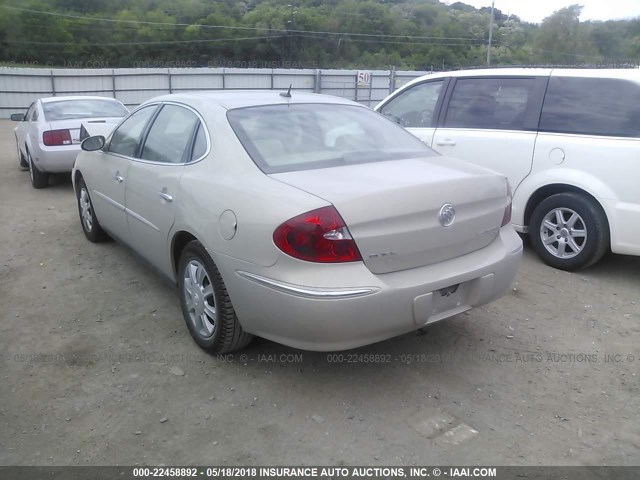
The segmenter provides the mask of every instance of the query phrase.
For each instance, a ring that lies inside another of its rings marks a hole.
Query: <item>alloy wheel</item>
[[[34,180],[34,176],[32,158],[30,153],[28,153],[28,162],[30,178],[33,183]]]
[[[196,332],[203,338],[209,338],[214,334],[217,323],[216,307],[213,287],[209,275],[202,263],[198,260],[192,258],[186,266],[183,273],[183,293],[187,310],[191,321]]]
[[[93,225],[93,213],[89,195],[86,188],[84,186],[80,192],[80,197],[79,199],[81,212],[81,216],[83,224],[87,232],[91,232]]]
[[[573,258],[582,252],[587,242],[587,229],[584,221],[580,215],[572,209],[560,207],[549,211],[545,216],[540,226],[540,237],[545,248],[549,253],[555,257],[563,259]]]
[[[16,145],[18,160],[19,165],[23,168],[25,168],[25,161],[20,150],[17,139],[16,140]]]

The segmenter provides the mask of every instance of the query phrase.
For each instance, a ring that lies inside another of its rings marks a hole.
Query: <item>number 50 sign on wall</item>
[[[369,86],[371,83],[371,78],[372,76],[370,71],[358,71],[357,78],[358,87],[359,86]]]

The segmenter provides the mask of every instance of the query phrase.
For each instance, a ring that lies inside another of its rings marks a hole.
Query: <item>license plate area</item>
[[[433,302],[432,315],[436,315],[461,306],[466,302],[466,294],[468,287],[468,283],[463,283],[454,285],[441,289],[434,295]]]
[[[469,288],[471,281],[453,285],[419,296],[414,299],[414,320],[417,325],[426,325],[463,312],[470,309],[468,301]]]
[[[448,297],[456,293],[460,284],[456,284],[439,290],[439,292],[441,296]]]

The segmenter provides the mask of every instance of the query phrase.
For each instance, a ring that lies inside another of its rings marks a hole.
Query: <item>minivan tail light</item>
[[[505,226],[511,222],[512,212],[512,199],[513,197],[511,188],[509,183],[507,180],[507,191],[508,203],[504,211],[503,217],[502,219],[501,226]]]
[[[274,231],[273,238],[275,245],[283,252],[295,258],[305,261],[323,263],[337,263],[361,261],[362,257],[344,221],[336,209],[332,206],[328,206],[311,211],[295,217],[283,223]]]
[[[71,145],[72,141],[70,131],[67,129],[63,129],[59,130],[55,130],[45,131],[43,134],[43,141],[44,145],[49,146],[54,146]]]

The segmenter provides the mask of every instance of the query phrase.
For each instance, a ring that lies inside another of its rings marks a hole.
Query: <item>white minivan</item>
[[[427,75],[410,82],[378,104],[375,109],[397,122],[438,152],[484,166],[507,175],[513,191],[513,224],[517,231],[529,234],[533,247],[547,264],[565,270],[574,270],[593,265],[608,250],[621,254],[640,255],[640,69],[559,69],[519,68],[456,71]]]

